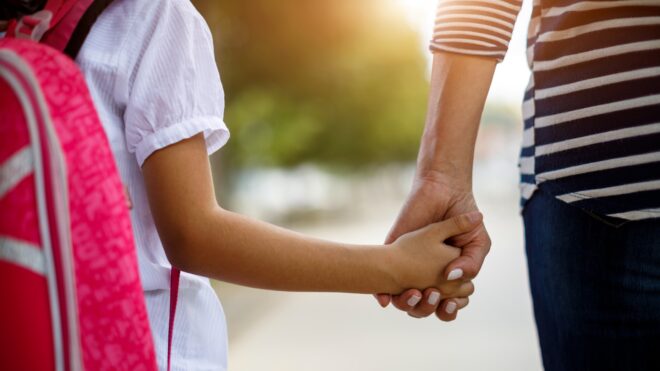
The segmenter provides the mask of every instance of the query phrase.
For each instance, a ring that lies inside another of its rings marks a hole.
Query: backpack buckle
[[[42,10],[30,15],[24,16],[18,21],[14,32],[16,38],[27,39],[39,41],[48,30],[50,26],[50,23],[53,17],[53,12],[46,10]]]

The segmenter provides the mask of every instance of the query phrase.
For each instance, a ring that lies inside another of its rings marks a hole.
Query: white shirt
[[[226,144],[230,134],[223,122],[224,96],[214,57],[211,34],[204,20],[188,0],[115,0],[99,17],[88,36],[76,60],[84,75],[107,135],[122,178],[132,198],[133,206],[131,214],[142,282],[160,370],[166,369],[171,266],[166,257],[149,209],[141,168],[145,159],[156,150],[203,132],[209,154]],[[226,323],[221,305],[207,278],[182,273],[172,348],[172,370],[227,370],[227,357]]]

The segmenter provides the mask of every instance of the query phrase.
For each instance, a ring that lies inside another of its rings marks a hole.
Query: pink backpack
[[[0,367],[4,370],[156,370],[155,352],[140,281],[130,219],[121,182],[109,145],[83,78],[75,63],[60,51],[68,48],[76,53],[83,41],[72,31],[92,27],[79,22],[93,4],[91,0],[50,1],[46,9],[50,14],[42,14],[12,25],[9,35],[43,36],[42,40],[51,40],[54,48],[31,41],[10,37],[0,40],[0,299]]]

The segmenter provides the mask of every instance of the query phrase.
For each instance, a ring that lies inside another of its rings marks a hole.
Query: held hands
[[[389,234],[386,242],[390,242],[407,232],[421,228],[431,223],[465,213],[476,211],[477,207],[469,187],[465,184],[455,181],[453,177],[445,176],[441,174],[416,179],[412,192],[409,196]],[[438,299],[439,290],[433,286],[416,286],[426,290],[410,289],[400,295],[391,296],[386,294],[379,294],[377,298],[382,307],[386,307],[391,301],[395,307],[414,317],[425,317],[435,312],[442,321],[450,321],[456,318],[457,310],[462,308],[468,304],[467,296],[448,300],[446,295],[440,303]],[[441,274],[443,278],[460,282],[467,282],[477,275],[490,248],[491,242],[483,223],[479,222],[472,230],[454,237],[450,241],[451,245],[460,248],[461,256],[450,262]]]
[[[420,287],[433,287],[437,289],[432,301],[438,302],[440,297],[447,298],[466,298],[474,292],[474,285],[469,281],[456,280],[448,281],[442,271],[445,266],[460,256],[461,250],[443,243],[454,236],[468,233],[481,225],[482,217],[479,212],[472,212],[454,217],[441,222],[435,223],[415,231],[402,235],[391,246],[391,261],[394,266],[395,280],[401,288]]]

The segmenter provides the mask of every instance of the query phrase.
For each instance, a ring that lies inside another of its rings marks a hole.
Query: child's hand
[[[468,232],[480,225],[483,216],[478,212],[474,212],[457,216],[438,223],[431,224],[421,229],[402,235],[392,245],[392,251],[394,255],[392,261],[395,278],[402,289],[414,288],[421,289],[436,287],[441,293],[443,298],[456,297],[466,297],[472,294],[474,288],[471,282],[466,282],[459,280],[447,281],[442,272],[446,265],[461,255],[460,249],[448,245],[443,242],[454,236]]]

